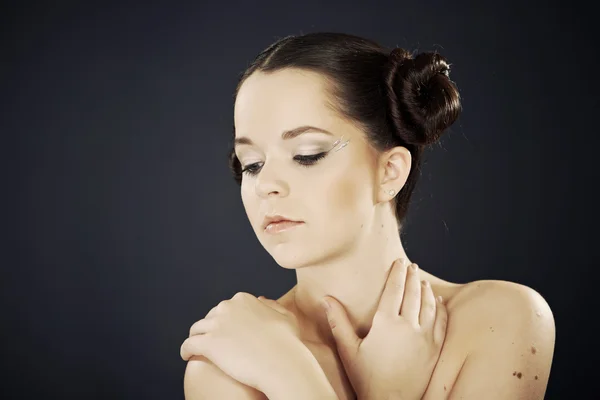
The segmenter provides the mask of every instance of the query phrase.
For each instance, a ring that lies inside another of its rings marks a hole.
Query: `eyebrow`
[[[329,135],[334,136],[332,133],[324,129],[308,125],[304,125],[293,129],[284,131],[281,135],[282,140],[289,140],[299,136],[300,135],[310,131],[324,133]],[[234,146],[241,145],[253,145],[252,140],[246,137],[239,137],[234,140]]]

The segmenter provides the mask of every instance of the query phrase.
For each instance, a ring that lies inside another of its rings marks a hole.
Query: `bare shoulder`
[[[256,400],[267,400],[266,396],[262,393],[235,380],[226,374],[206,358],[201,356],[194,356],[187,364],[184,377],[184,394],[186,400],[206,400],[229,399]]]
[[[467,283],[458,287],[447,297],[448,323],[446,340],[430,385],[428,398],[478,398],[486,393],[494,393],[494,398],[502,399],[515,398],[543,398],[552,362],[555,340],[555,324],[551,308],[541,294],[527,286],[511,282],[494,280],[486,280]]]
[[[552,311],[546,300],[535,290],[524,285],[512,282],[496,280],[485,280],[471,282],[461,286],[447,304],[449,315],[453,320],[453,328],[460,329],[463,334],[471,332],[468,336],[473,346],[477,346],[489,344],[491,338],[512,334],[521,336],[539,334],[545,338],[554,337],[554,319]]]

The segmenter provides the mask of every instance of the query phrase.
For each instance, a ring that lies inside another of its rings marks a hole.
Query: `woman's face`
[[[236,141],[235,151],[244,171],[241,186],[242,200],[250,222],[261,244],[283,268],[296,268],[326,261],[354,249],[368,231],[373,217],[376,196],[375,187],[377,163],[377,153],[366,141],[364,134],[351,123],[343,119],[327,106],[325,81],[319,74],[295,69],[288,69],[269,74],[255,73],[244,82],[237,96],[234,113]],[[274,226],[264,229],[265,217],[277,215],[302,223]],[[331,134],[309,129],[302,133],[281,136],[283,132],[290,131],[302,126],[310,126],[327,131]],[[349,140],[345,147],[340,146]]]

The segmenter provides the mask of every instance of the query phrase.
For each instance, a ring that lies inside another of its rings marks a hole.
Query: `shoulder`
[[[527,286],[511,282],[490,280],[473,282],[463,285],[449,301],[447,306],[449,318],[447,335],[453,334],[464,347],[466,356],[458,373],[452,392],[459,397],[469,393],[483,393],[494,389],[495,398],[542,398],[548,381],[555,343],[555,326],[553,314],[546,300],[535,290]],[[468,394],[464,398],[472,398]]]
[[[511,332],[526,335],[542,334],[546,337],[554,337],[555,327],[553,314],[549,305],[542,295],[530,287],[520,284],[506,281],[494,280],[474,281],[463,285],[449,301],[448,308],[450,315],[454,317],[457,322],[467,323],[473,332],[480,336],[484,342],[497,335],[490,335],[494,333],[507,333]]]
[[[210,361],[202,356],[195,356],[187,362],[184,378],[184,394],[186,400],[205,400],[230,398],[250,400],[266,400],[264,394],[233,379],[222,371]]]

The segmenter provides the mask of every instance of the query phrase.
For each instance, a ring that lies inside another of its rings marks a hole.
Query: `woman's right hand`
[[[426,281],[420,282],[417,264],[405,265],[401,260],[397,260],[391,269],[369,332],[364,339],[358,337],[349,321],[343,306],[334,298],[327,296],[326,299],[330,306],[325,308],[342,363],[359,399],[400,399],[404,400],[421,399],[426,390],[435,366],[438,360],[446,334],[447,312],[445,305],[434,297],[430,284]]]

